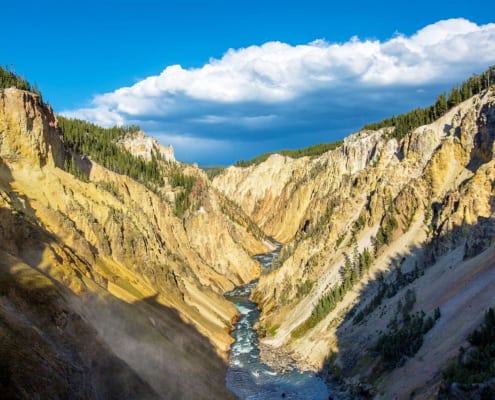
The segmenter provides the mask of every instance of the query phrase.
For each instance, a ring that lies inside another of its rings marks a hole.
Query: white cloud
[[[429,25],[422,29],[412,36],[410,42],[418,48],[440,44],[448,41],[456,37],[461,37],[464,35],[474,32],[479,32],[485,30],[485,28],[494,30],[494,26],[487,25],[484,27],[480,27],[473,23],[460,17],[459,19],[452,19],[440,21],[434,24]]]
[[[120,126],[125,124],[125,118],[118,112],[107,107],[103,106],[98,106],[93,108],[83,108],[71,111],[65,111],[60,114],[65,115],[63,116],[70,118],[77,118],[85,120],[92,121],[99,124],[103,126]]]
[[[307,44],[293,46],[279,42],[269,42],[259,46],[228,50],[221,59],[212,59],[200,68],[184,69],[179,65],[167,66],[159,76],[151,76],[131,86],[97,96],[92,100],[95,107],[65,112],[66,115],[77,116],[106,125],[152,121],[158,132],[160,123],[174,123],[174,132],[182,131],[198,137],[206,137],[212,125],[218,126],[221,137],[235,136],[237,132],[231,127],[238,121],[239,126],[261,129],[265,123],[272,128],[277,121],[285,121],[297,118],[309,118],[297,104],[302,101],[313,106],[320,101],[338,104],[337,95],[343,102],[353,93],[363,91],[362,103],[366,103],[365,88],[376,99],[382,91],[401,86],[413,87],[415,91],[440,83],[459,82],[475,72],[479,72],[495,61],[495,24],[477,25],[464,19],[452,19],[438,22],[425,27],[410,37],[399,34],[384,42],[376,40],[361,40],[355,37],[344,43],[332,43],[319,39]],[[220,133],[224,123],[230,127],[230,133]],[[170,127],[163,126],[163,132],[170,131]],[[202,124],[210,127],[203,133]],[[250,134],[244,129],[240,129],[243,135]]]

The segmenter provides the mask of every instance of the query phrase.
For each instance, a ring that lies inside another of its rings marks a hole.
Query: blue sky
[[[327,1],[180,1],[103,1],[68,2],[47,0],[18,2],[10,1],[2,5],[2,29],[4,34],[0,50],[0,64],[10,66],[38,86],[57,112],[88,119],[101,124],[137,124],[165,144],[173,143],[178,160],[203,164],[227,164],[268,151],[333,141],[357,130],[365,123],[434,102],[438,93],[495,63],[495,10],[485,1],[420,1],[403,3],[395,1],[349,1],[336,3]]]

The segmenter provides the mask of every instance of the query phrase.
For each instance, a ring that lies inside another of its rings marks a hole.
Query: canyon
[[[495,91],[493,87],[455,106],[434,122],[412,130],[399,140],[391,135],[393,128],[361,131],[347,137],[341,146],[317,156],[296,158],[273,154],[265,162],[241,168],[232,165],[211,180],[200,168],[175,161],[172,147],[163,147],[140,131],[120,139],[118,145],[135,157],[148,161],[157,159],[165,178],[156,189],[102,166],[87,155],[75,153],[65,141],[56,113],[36,94],[13,88],[1,89],[0,96],[0,389],[14,398],[51,397],[98,398],[235,399],[225,384],[234,324],[239,314],[224,294],[258,279],[252,297],[262,313],[256,327],[260,340],[261,359],[277,371],[288,362],[339,385],[341,398],[435,398],[442,382],[442,370],[466,342],[467,335],[481,324],[485,309],[495,306],[495,158]],[[394,325],[401,326],[412,315],[436,316],[434,324],[423,334],[420,348],[390,368],[373,345]],[[173,173],[191,177],[194,183],[189,207],[180,215],[175,207],[185,188],[172,184]],[[269,270],[264,271],[253,256],[275,250],[272,238],[284,244]],[[67,158],[74,160],[84,179],[67,170]]]

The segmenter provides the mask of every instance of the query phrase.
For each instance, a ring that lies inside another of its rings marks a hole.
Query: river
[[[231,292],[227,293],[226,297],[234,304],[240,315],[234,329],[231,334],[235,341],[231,347],[230,356],[230,364],[227,372],[226,383],[228,388],[241,400],[303,399],[312,400],[329,400],[329,391],[323,380],[314,373],[309,371],[301,372],[296,369],[288,370],[282,373],[274,370],[260,360],[259,342],[256,332],[253,327],[258,320],[260,314],[256,304],[249,299],[252,290],[256,286],[256,282],[254,282],[237,288]],[[273,252],[261,255],[256,257],[264,268],[270,268],[273,261],[278,255],[280,250],[278,249]]]

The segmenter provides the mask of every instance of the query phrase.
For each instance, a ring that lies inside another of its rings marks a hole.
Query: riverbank
[[[297,362],[295,357],[288,351],[278,348],[271,346],[260,341],[259,346],[260,353],[260,357],[261,361],[269,366],[275,371],[282,373],[289,371],[295,370],[301,367]],[[310,368],[306,368],[306,365],[304,369],[312,370]]]

